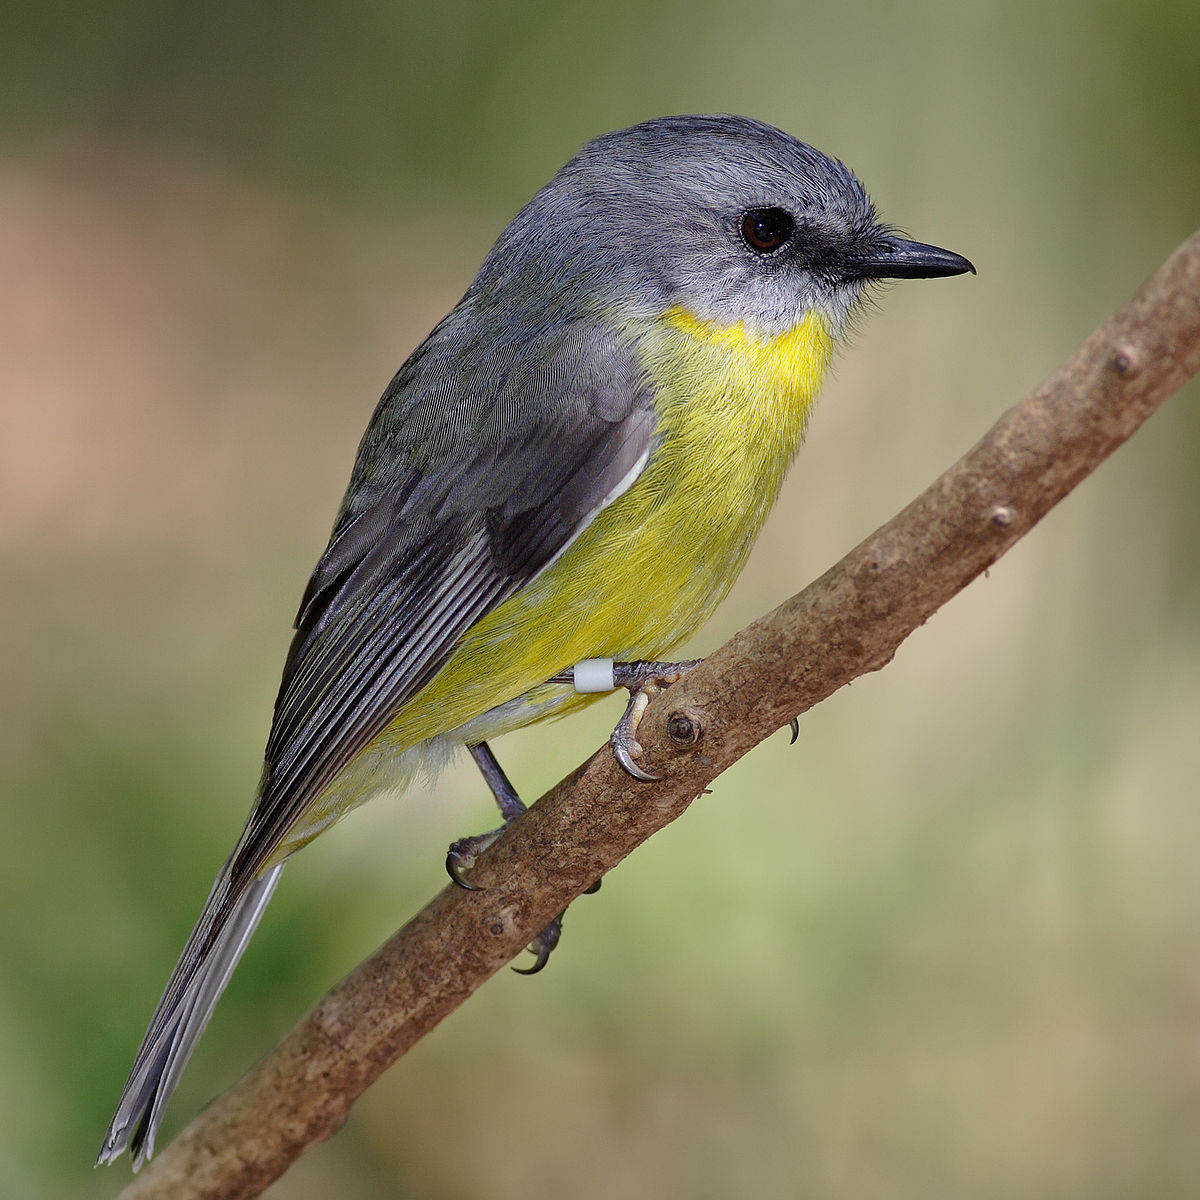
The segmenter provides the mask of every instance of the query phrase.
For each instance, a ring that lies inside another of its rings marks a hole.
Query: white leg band
[[[595,693],[615,690],[614,674],[613,669],[615,661],[611,658],[584,659],[573,667],[573,681],[575,690],[579,693]]]

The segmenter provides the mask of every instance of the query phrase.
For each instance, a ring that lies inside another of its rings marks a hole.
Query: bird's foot
[[[562,931],[562,922],[566,910],[547,924],[526,948],[529,952],[535,956],[535,960],[531,966],[525,968],[513,967],[514,972],[524,975],[532,975],[541,971],[546,965],[551,954],[558,944]]]
[[[466,877],[482,853],[489,848],[517,817],[513,816],[505,821],[500,827],[482,834],[458,839],[449,847],[446,859],[446,868],[451,881],[458,886],[471,891],[482,890]],[[527,968],[512,968],[519,974],[535,974],[544,968],[561,937],[563,913],[556,918],[543,928],[527,948],[536,957],[533,965]],[[598,888],[597,884],[591,890]]]
[[[639,781],[651,782],[662,778],[644,769],[636,762],[644,751],[636,737],[637,728],[651,699],[701,663],[701,659],[668,662],[645,660],[618,662],[611,659],[589,659],[551,677],[548,683],[573,684],[579,692],[601,692],[623,687],[630,691],[630,699],[622,716],[610,736],[614,756],[626,772]],[[789,723],[792,745],[799,737],[799,719],[794,717]]]
[[[562,925],[566,914],[565,910],[542,929],[526,949],[536,957],[534,963],[527,968],[512,968],[517,974],[530,975],[540,972],[545,966],[551,954],[558,944],[562,934]],[[600,889],[602,880],[597,880],[583,892],[584,896],[594,894]]]
[[[494,795],[503,818],[503,825],[482,834],[457,839],[449,848],[446,859],[446,870],[453,883],[467,890],[482,890],[466,878],[480,857],[512,823],[525,813],[527,809],[486,744],[480,743],[468,747]],[[535,957],[535,963],[529,968],[513,968],[519,974],[534,974],[543,969],[561,937],[563,912],[544,927],[527,948]],[[591,894],[599,890],[602,881],[598,880],[583,894]]]
[[[481,834],[460,838],[453,842],[448,849],[445,864],[447,872],[452,882],[463,889],[471,891],[482,890],[465,877],[474,867],[479,856],[492,845],[516,818],[507,819],[500,827]]]
[[[642,748],[636,738],[637,727],[651,699],[700,663],[700,659],[667,662],[648,660],[616,662],[610,659],[593,659],[584,661],[552,677],[550,683],[572,683],[581,692],[607,691],[622,687],[630,690],[630,700],[610,739],[616,759],[628,774],[641,781],[652,782],[661,777],[642,768],[635,760],[642,755]]]
[[[482,834],[458,839],[449,848],[446,860],[447,873],[454,884],[467,890],[477,891],[481,889],[466,878],[465,874],[472,869],[479,855],[489,848],[517,817],[512,817],[498,828]],[[540,972],[546,965],[562,935],[563,911],[541,930],[527,948],[535,957],[535,962],[528,968],[512,968],[519,974],[530,975]],[[602,881],[598,880],[583,894],[592,894],[599,890]]]
[[[660,776],[647,770],[636,761],[644,751],[636,737],[637,729],[648,705],[653,698],[703,661],[696,659],[677,662],[639,661],[613,664],[614,686],[628,688],[630,699],[622,716],[610,736],[610,743],[617,761],[628,774],[639,781],[650,782],[658,780]]]

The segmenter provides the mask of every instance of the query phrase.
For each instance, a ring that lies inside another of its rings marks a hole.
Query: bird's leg
[[[477,890],[463,875],[475,865],[477,857],[490,846],[511,823],[528,810],[485,741],[467,747],[494,796],[503,821],[501,826],[485,833],[456,840],[449,848],[446,860],[446,868],[452,882],[467,890]]]
[[[703,660],[698,659],[675,662],[649,661],[615,662],[605,659],[587,660],[553,677],[549,682],[575,684],[578,691],[607,691],[622,687],[629,690],[630,698],[625,710],[609,738],[614,755],[624,770],[635,779],[649,783],[661,777],[647,771],[635,761],[643,752],[636,738],[636,731],[646,708],[653,697],[698,665]]]
[[[501,826],[483,834],[459,839],[450,846],[446,860],[447,872],[454,883],[468,890],[478,890],[463,875],[470,870],[479,855],[490,846],[511,823],[526,812],[527,808],[485,741],[467,747],[494,796],[503,821]],[[561,936],[563,914],[558,914],[537,936],[527,949],[536,956],[534,964],[527,969],[513,968],[520,974],[535,974],[544,967]],[[601,884],[598,880],[587,892],[595,892]]]
[[[527,808],[486,742],[481,742],[467,747],[493,795],[506,826],[512,821],[526,812]]]

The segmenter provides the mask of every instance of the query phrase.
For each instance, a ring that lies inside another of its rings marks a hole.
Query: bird
[[[331,536],[302,595],[249,821],[222,867],[149,1023],[96,1161],[111,1162],[128,1149],[136,1170],[152,1153],[164,1109],[291,855],[367,799],[433,775],[466,746],[510,823],[525,809],[488,744],[504,732],[571,711],[617,686],[630,688],[630,705],[612,737],[616,757],[638,779],[655,777],[639,760],[636,724],[648,692],[673,681],[691,664],[664,659],[714,611],[743,566],[801,443],[829,360],[876,282],[975,273],[966,257],[906,238],[882,220],[851,169],[767,122],[728,114],[660,117],[592,139],[535,194],[500,234],[462,298],[407,359],[386,388],[363,437]],[[470,865],[495,832],[455,842],[446,861],[453,879],[468,887]],[[557,921],[532,946],[540,969],[558,937]]]

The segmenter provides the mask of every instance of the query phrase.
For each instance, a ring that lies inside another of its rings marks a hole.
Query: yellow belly
[[[771,340],[756,340],[740,327],[718,328],[671,309],[640,336],[640,352],[655,386],[660,442],[636,483],[597,517],[557,561],[469,630],[443,670],[399,711],[392,724],[330,785],[273,860],[281,860],[376,790],[403,785],[422,767],[436,766],[454,741],[486,739],[592,701],[563,686],[544,686],[545,679],[587,657],[662,658],[708,618],[735,580],[770,509],[800,442],[833,347],[826,322],[811,311],[791,331]]]

